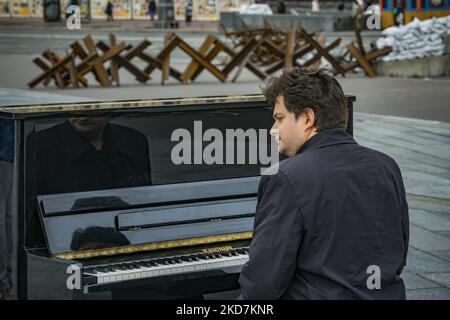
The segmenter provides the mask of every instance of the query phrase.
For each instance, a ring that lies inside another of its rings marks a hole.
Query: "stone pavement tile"
[[[430,163],[419,162],[415,159],[408,160],[404,159],[406,160],[402,160],[402,171],[409,170],[407,171],[425,173],[449,180],[450,178],[450,167],[448,168],[443,166]],[[441,162],[445,163],[445,160]]]
[[[445,139],[441,137],[441,141],[437,140],[433,141],[418,136],[412,131],[405,131],[407,132],[390,130],[373,126],[368,126],[364,132],[358,133],[358,135],[368,137],[375,137],[383,139],[387,145],[395,146],[404,149],[405,151],[423,153],[435,156],[433,157],[448,159],[450,155],[450,151],[445,147],[450,138]]]
[[[427,197],[417,196],[411,194],[407,194],[408,205],[410,209],[418,209],[435,214],[446,217],[450,217],[450,201],[445,199],[440,199]]]
[[[407,290],[414,289],[436,288],[440,287],[441,286],[437,284],[413,273],[407,271],[403,271],[405,272],[402,272],[401,277],[404,281]]]
[[[413,224],[410,224],[410,245],[411,247],[419,249],[423,251],[439,251],[450,250],[450,239],[446,237],[440,235],[436,233],[417,226]]]
[[[405,271],[411,272],[416,274],[419,273],[446,272],[450,272],[450,262],[427,253],[417,250],[413,248],[409,247],[408,255],[407,259],[407,263]]]
[[[431,128],[427,128],[416,126],[415,129],[419,129],[415,132],[415,136],[418,137],[425,139],[429,139],[430,143],[436,142],[446,144],[450,138],[450,128],[436,128],[438,129]]]
[[[432,254],[439,257],[439,258],[444,259],[448,261],[450,264],[450,251],[431,251],[433,252],[429,252]],[[449,236],[450,238],[450,235]]]
[[[437,126],[435,127],[426,126],[428,127],[418,126],[417,125],[415,129],[420,130],[420,135],[425,136],[431,135],[435,137],[435,139],[439,139],[440,141],[444,140],[448,140],[450,137],[450,129],[447,123],[447,127],[442,126],[442,127]]]
[[[450,170],[450,165],[449,158],[437,157],[434,155],[428,154],[424,152],[420,152],[408,150],[399,146],[391,145],[388,140],[387,142],[378,141],[378,137],[371,137],[356,139],[357,142],[364,146],[377,150],[386,154],[392,157],[401,167],[405,165],[413,163],[426,165],[427,166],[436,167],[436,169],[446,170]]]
[[[446,272],[442,273],[424,273],[420,275],[422,276],[441,285],[450,289],[450,274],[449,272]]]
[[[410,223],[424,228],[431,231],[450,231],[450,216],[446,217],[447,216],[440,216],[424,211],[425,210],[410,209],[409,211]]]
[[[450,238],[450,231],[440,231],[436,233],[440,234],[438,235],[444,236],[448,238]]]
[[[443,198],[449,199],[450,181],[450,176],[448,179],[443,175],[440,176],[427,174],[422,172],[416,172],[412,170],[407,171],[402,168],[402,170],[406,192],[409,193],[426,196],[432,197]]]
[[[450,290],[445,288],[433,288],[431,289],[427,289],[407,290],[406,293],[406,299],[409,300],[450,300]]]
[[[362,114],[355,114],[354,130],[356,141],[362,145],[383,152],[395,159],[401,168],[407,193],[438,198],[450,199],[450,147],[450,124],[434,121],[429,121]],[[439,131],[434,130],[437,126]]]

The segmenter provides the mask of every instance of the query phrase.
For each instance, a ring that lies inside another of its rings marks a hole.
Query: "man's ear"
[[[314,110],[311,108],[305,108],[304,112],[305,116],[305,124],[309,129],[309,127],[313,127],[315,126],[315,122],[316,118]]]

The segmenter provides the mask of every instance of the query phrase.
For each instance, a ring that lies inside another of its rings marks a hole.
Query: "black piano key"
[[[93,269],[85,269],[84,272],[86,273],[93,274],[97,274],[97,271]]]
[[[125,266],[115,266],[115,269],[119,271],[119,270],[122,271],[127,270],[129,269]]]
[[[190,262],[194,261],[194,257],[190,256],[185,256],[181,257],[181,260],[188,262]]]
[[[248,249],[244,248],[241,248],[236,250],[239,254],[244,255],[248,255]]]
[[[150,261],[142,261],[140,264],[140,265],[148,268],[150,267],[154,267],[155,265],[155,263],[151,263]]]
[[[169,263],[167,259],[159,259],[154,262],[158,263],[160,265],[169,265]]]

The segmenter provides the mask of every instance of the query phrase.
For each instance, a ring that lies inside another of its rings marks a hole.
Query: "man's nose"
[[[278,127],[276,123],[275,121],[271,129],[271,130],[276,129],[278,129]]]

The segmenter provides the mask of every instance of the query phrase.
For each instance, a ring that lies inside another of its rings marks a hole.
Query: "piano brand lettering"
[[[67,279],[66,284],[68,289],[70,290],[77,289],[77,290],[81,289],[81,269],[80,265],[72,264],[67,267],[66,272],[66,273],[70,275]]]
[[[202,252],[205,253],[212,253],[223,252],[227,252],[233,249],[231,246],[220,246],[222,247],[206,248],[202,249]]]
[[[277,172],[279,159],[278,147],[273,138],[268,141],[268,130],[264,129],[248,129],[244,131],[243,129],[225,129],[225,138],[223,132],[218,129],[210,128],[203,132],[202,121],[194,121],[194,126],[193,137],[190,131],[184,128],[179,128],[173,131],[171,137],[171,141],[179,142],[172,148],[171,155],[171,160],[175,165],[188,164],[203,164],[212,165],[217,164],[221,165],[226,164],[230,165],[239,164],[258,164],[258,160],[263,165],[271,164],[271,170],[264,170],[267,168],[261,168],[261,174],[274,174]],[[268,155],[268,144],[270,144],[270,155]],[[203,149],[203,142],[209,142]]]
[[[182,307],[177,307],[176,315],[202,315],[206,318],[208,316],[211,309],[211,307],[201,307],[203,306],[197,307],[192,307],[188,306],[185,304],[184,303]]]
[[[371,274],[368,278],[366,282],[367,288],[370,290],[377,289],[381,289],[381,270],[379,266],[375,265],[370,265],[367,269],[367,274]]]

